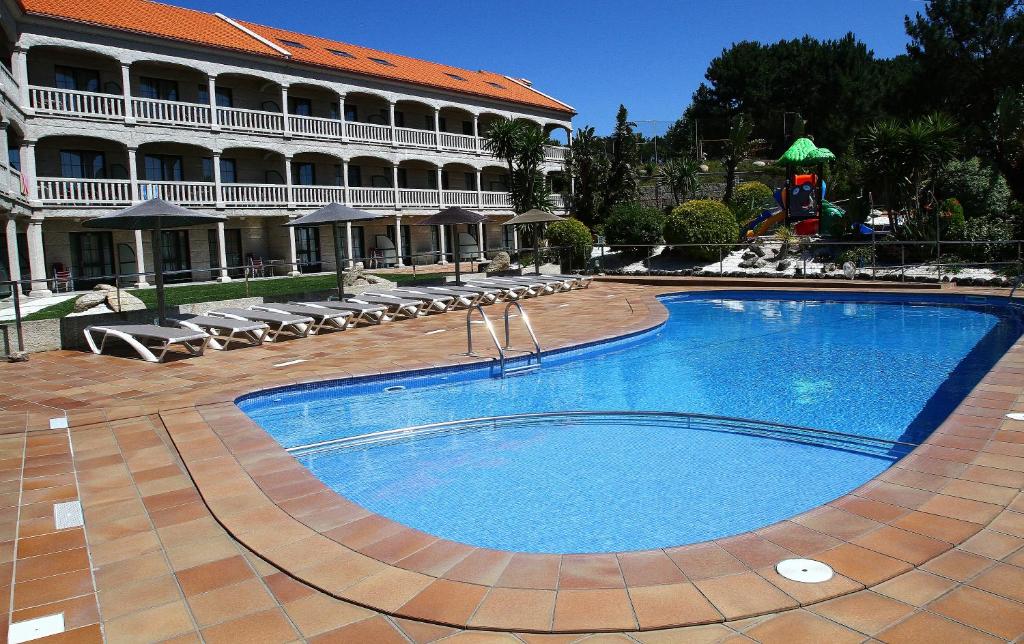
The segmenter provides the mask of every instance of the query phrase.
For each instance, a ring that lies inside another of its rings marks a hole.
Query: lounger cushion
[[[211,314],[220,314],[240,316],[246,319],[251,320],[288,324],[301,324],[310,322],[311,318],[307,316],[300,316],[291,314],[235,308],[224,308],[215,310],[208,312]]]
[[[140,325],[92,325],[86,330],[96,330],[100,331],[115,330],[139,338],[159,340],[169,342],[179,342],[205,339],[208,335],[191,330],[142,324]]]
[[[207,328],[234,331],[249,331],[260,330],[266,328],[266,324],[259,322],[246,321],[229,318],[199,315],[185,318],[175,318],[174,322],[189,322],[198,326]]]

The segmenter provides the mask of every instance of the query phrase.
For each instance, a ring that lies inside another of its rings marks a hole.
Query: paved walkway
[[[487,641],[570,642],[596,630],[616,631],[591,640],[659,642],[736,640],[779,641],[1006,641],[1024,635],[1024,423],[1003,419],[1006,410],[1024,410],[1024,343],[1018,343],[924,447],[851,495],[776,526],[716,542],[649,553],[544,559],[457,546],[381,520],[321,487],[228,402],[239,393],[282,384],[464,362],[464,316],[456,313],[154,365],[134,359],[66,352],[33,355],[29,363],[0,366],[0,513],[0,558],[14,622],[63,611],[68,641],[314,641],[369,642]],[[599,283],[590,289],[525,302],[545,346],[553,348],[645,328],[666,316],[654,294],[682,289]],[[770,569],[775,560],[796,554],[824,559],[840,573],[832,583],[810,587],[784,581]],[[84,507],[85,526],[55,529],[52,504],[79,499]],[[71,430],[48,430],[50,418],[66,416]],[[574,631],[564,636],[539,634],[550,630]],[[517,630],[516,635],[478,629]]]

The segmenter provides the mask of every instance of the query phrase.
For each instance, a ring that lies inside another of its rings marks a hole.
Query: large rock
[[[760,257],[764,257],[766,253],[765,249],[760,245],[753,245],[751,248],[752,251]]]
[[[758,256],[757,255],[757,254],[752,251],[749,250],[744,252],[740,257],[744,260],[750,260]]]
[[[84,294],[76,299],[74,306],[74,312],[79,313],[83,312],[101,305],[106,305],[108,291],[104,290],[96,290]]]
[[[777,263],[776,270],[779,271],[784,271],[788,269],[792,264],[791,260],[785,259]]]
[[[146,308],[145,304],[142,300],[128,292],[121,290],[119,295],[116,290],[106,292],[106,304],[112,311],[118,312],[138,310],[142,310]]]
[[[495,254],[487,268],[488,272],[495,272],[506,271],[510,268],[511,260],[509,254],[504,251],[500,251]]]

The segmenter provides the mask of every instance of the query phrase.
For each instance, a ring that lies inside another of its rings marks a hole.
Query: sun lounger
[[[261,322],[247,321],[221,317],[209,316],[191,316],[179,318],[172,318],[170,321],[184,328],[199,332],[204,332],[210,336],[208,347],[219,350],[226,350],[232,342],[245,342],[254,346],[262,344],[269,330],[268,325]]]
[[[299,315],[239,308],[224,308],[209,311],[206,315],[242,320],[267,323],[269,329],[265,339],[269,341],[276,341],[282,333],[296,337],[304,337],[308,335],[313,324],[313,318],[307,315]]]
[[[364,305],[371,304],[381,305],[387,307],[388,317],[388,321],[395,319],[399,316],[409,318],[415,318],[426,313],[424,310],[425,304],[422,300],[416,299],[407,299],[391,297],[383,297],[371,294],[362,293],[345,300],[347,302],[360,304]]]
[[[305,306],[318,307],[341,311],[348,311],[352,313],[352,317],[349,322],[349,327],[354,326],[361,321],[371,324],[379,324],[389,319],[387,315],[387,307],[381,305],[369,304],[362,304],[351,302],[332,301],[298,302],[291,302],[291,304],[300,304]]]
[[[473,288],[477,288],[498,289],[505,300],[516,300],[531,296],[533,294],[527,286],[516,284],[495,282],[485,277],[474,277],[464,283],[464,285]]]
[[[476,304],[480,301],[483,293],[479,292],[467,292],[453,291],[441,288],[424,288],[408,288],[400,289],[409,297],[414,297],[418,294],[427,297],[441,297],[450,298],[449,309],[459,308],[467,308]]]
[[[577,289],[582,289],[589,288],[593,281],[593,277],[588,275],[576,274],[554,274],[548,276],[550,277],[562,279],[570,283],[571,287]]]
[[[544,294],[554,292],[554,288],[543,282],[535,280],[523,280],[518,278],[498,277],[488,277],[473,281],[473,283],[497,285],[518,286],[525,290],[520,297],[524,298],[531,297],[535,297]]]
[[[449,310],[453,305],[455,298],[451,296],[440,295],[436,295],[409,289],[397,288],[383,291],[365,292],[359,295],[377,296],[384,298],[395,298],[409,300],[418,300],[424,303],[422,311],[424,314],[432,312],[443,312]]]
[[[349,321],[353,314],[349,311],[344,311],[319,307],[313,307],[302,304],[264,303],[249,307],[254,310],[274,312],[311,317],[313,321],[309,334],[320,334],[326,329],[345,330],[349,325]]]
[[[494,279],[530,285],[533,288],[539,290],[541,294],[548,294],[565,290],[570,290],[572,282],[565,279],[552,276],[529,274],[528,275],[499,277]]]
[[[471,286],[465,285],[458,286],[451,284],[444,286],[436,286],[424,287],[426,291],[453,295],[460,294],[464,295],[477,296],[477,302],[483,304],[491,304],[504,295],[502,291],[496,287]]]
[[[93,353],[102,354],[109,338],[114,338],[122,340],[134,349],[146,362],[161,363],[171,346],[180,345],[193,355],[202,355],[210,338],[205,332],[188,329],[181,329],[145,324],[137,325],[89,325],[84,331],[85,338]],[[100,341],[97,347],[96,334],[100,335]],[[155,349],[159,353],[155,355],[151,349]]]

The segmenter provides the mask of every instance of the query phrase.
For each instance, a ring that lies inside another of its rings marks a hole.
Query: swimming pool
[[[582,410],[659,411],[736,417],[852,433],[883,440],[919,443],[933,430],[1022,333],[1020,317],[1007,306],[959,297],[881,294],[718,291],[662,297],[670,315],[663,327],[628,338],[546,356],[541,371],[504,380],[492,378],[488,368],[455,368],[273,390],[243,397],[237,404],[285,447],[292,448],[358,435],[468,418]],[[811,435],[800,440],[765,433],[687,426],[667,418],[656,423],[600,414],[586,420],[558,414],[544,418],[408,435],[381,444],[335,445],[297,452],[298,458],[330,487],[375,512],[433,534],[474,545],[529,552],[591,552],[644,549],[690,543],[753,529],[812,508],[847,492],[883,471],[904,453],[901,449],[840,445]]]

